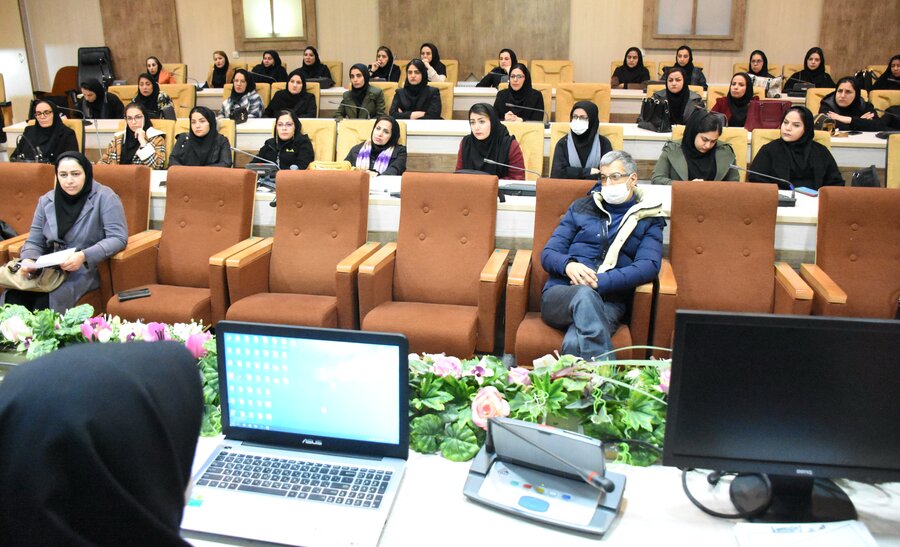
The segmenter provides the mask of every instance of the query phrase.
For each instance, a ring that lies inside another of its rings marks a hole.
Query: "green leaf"
[[[410,446],[417,452],[430,454],[437,451],[440,438],[444,430],[444,424],[441,418],[433,413],[427,415],[418,417],[412,420],[410,424]]]
[[[63,316],[61,322],[61,326],[66,327],[78,327],[85,322],[84,321],[93,317],[94,309],[90,304],[84,304],[71,308],[69,308]]]
[[[206,404],[204,408],[204,412],[201,424],[201,436],[209,437],[221,434],[221,410],[219,406]]]
[[[455,422],[446,426],[445,430],[446,436],[440,445],[440,449],[443,456],[452,461],[461,462],[470,460],[477,454],[480,448],[477,437],[470,427],[460,422]]]
[[[653,431],[653,421],[657,418],[658,414],[653,405],[653,401],[647,398],[638,396],[629,399],[627,405],[617,410],[616,413],[626,427],[631,430],[642,430]]]
[[[458,379],[452,376],[447,376],[443,378],[443,383],[447,393],[451,396],[452,400],[461,401],[469,401],[472,394],[475,394],[475,386],[471,386],[463,379]]]
[[[425,407],[441,412],[445,409],[445,404],[453,399],[451,395],[441,389],[443,385],[443,381],[439,378],[426,378],[421,385],[419,397],[415,398],[411,403],[417,410],[421,410]]]
[[[44,339],[53,338],[54,331],[57,315],[55,311],[51,309],[46,309],[35,312],[32,317],[31,325],[33,333],[33,338],[39,340],[44,341]]]
[[[49,339],[33,340],[28,347],[26,355],[27,360],[34,359],[52,352],[58,349],[59,344],[58,340],[54,338]]]

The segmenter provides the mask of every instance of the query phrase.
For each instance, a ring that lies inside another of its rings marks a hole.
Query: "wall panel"
[[[886,64],[891,57],[900,51],[900,0],[881,0],[873,2],[862,2],[854,0],[824,0],[824,12],[830,15],[821,19],[821,46],[825,53],[826,61],[832,68],[831,75],[836,82],[840,77],[851,75],[870,64]],[[864,38],[862,39],[847,39],[850,35]]]
[[[147,56],[154,55],[163,61],[181,58],[175,0],[155,0],[151,3],[141,0],[100,0],[100,7],[105,43],[111,50],[116,78],[127,80],[129,84],[135,84],[139,73],[147,71],[145,63]]]

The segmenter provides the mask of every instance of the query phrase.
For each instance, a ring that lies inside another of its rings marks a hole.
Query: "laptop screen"
[[[219,351],[220,389],[224,425],[228,426],[226,433],[233,434],[236,429],[260,433],[250,436],[256,440],[279,437],[278,433],[298,438],[304,447],[328,447],[308,439],[326,439],[402,446],[406,443],[407,403],[405,386],[408,380],[406,342],[402,336],[349,331],[227,322],[220,322],[217,327]]]

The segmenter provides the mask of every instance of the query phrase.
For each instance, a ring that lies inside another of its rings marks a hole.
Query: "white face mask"
[[[588,129],[589,125],[588,121],[584,120],[573,120],[570,124],[570,128],[573,133],[577,135],[581,135],[585,133]]]
[[[628,198],[631,191],[627,182],[624,183],[604,186],[602,186],[600,192],[603,199],[606,202],[613,205],[624,203]]]

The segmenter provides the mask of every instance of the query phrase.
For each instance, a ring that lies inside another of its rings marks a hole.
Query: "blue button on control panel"
[[[518,502],[520,506],[526,509],[537,512],[546,512],[549,507],[549,503],[544,500],[530,496],[521,496]]]

